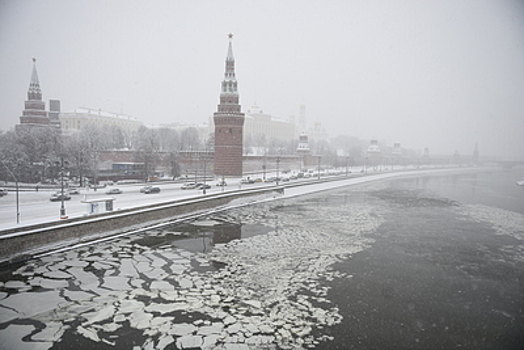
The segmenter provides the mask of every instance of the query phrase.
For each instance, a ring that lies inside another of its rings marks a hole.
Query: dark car
[[[160,188],[158,187],[149,187],[144,190],[144,192],[145,194],[158,193],[160,192]]]
[[[0,188],[0,197],[4,196],[8,194],[8,190],[6,189]]]
[[[202,183],[197,183],[195,188],[198,189],[210,189],[211,187],[210,185]]]
[[[62,194],[60,193],[56,193],[51,196],[50,201],[62,201],[62,200],[66,201],[71,199],[71,197],[66,193]]]

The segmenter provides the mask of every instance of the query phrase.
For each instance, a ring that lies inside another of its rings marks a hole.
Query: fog
[[[285,120],[292,115],[298,117],[300,104],[305,104],[308,124],[320,121],[330,136],[346,134],[366,140],[374,137],[389,143],[400,142],[404,148],[420,149],[429,148],[430,154],[472,154],[476,141],[481,155],[522,156],[524,149],[524,2],[468,0],[458,1],[153,1],[30,1],[0,0],[0,129],[7,130],[19,122],[27,95],[34,56],[46,106],[50,97],[61,100],[63,111],[86,107],[124,113],[137,118],[149,126],[173,122],[202,124],[216,111],[224,69],[229,33],[234,33],[233,46],[242,110],[246,111],[255,103],[267,113]]]

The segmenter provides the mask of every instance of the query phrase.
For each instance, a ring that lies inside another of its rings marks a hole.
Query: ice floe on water
[[[476,204],[461,206],[460,212],[467,221],[472,219],[478,222],[486,223],[492,227],[497,235],[506,235],[514,238],[520,241],[524,241],[524,215],[519,213],[502,209]],[[524,262],[524,248],[520,245],[510,244],[501,249],[509,253],[516,259]]]
[[[178,247],[177,240],[184,237],[171,227],[158,228],[148,233],[55,254],[27,262],[13,273],[13,278],[0,287],[0,348],[13,344],[18,348],[49,348],[67,332],[88,342],[105,344],[118,347],[121,343],[120,334],[132,332],[134,349],[163,349],[169,346],[181,349],[291,349],[312,348],[331,337],[322,334],[322,329],[339,323],[342,318],[337,307],[329,298],[326,282],[338,278],[352,278],[332,269],[332,265],[368,247],[373,241],[365,235],[373,231],[383,222],[371,204],[308,205],[292,202],[291,209],[278,210],[278,203],[236,209],[226,214],[218,214],[195,223],[199,227],[211,230],[222,228],[208,254],[187,251]],[[240,238],[242,225],[266,225],[269,233]],[[229,240],[224,239],[223,228],[238,224]],[[10,324],[15,319],[25,320],[31,326]]]
[[[462,214],[479,222],[484,222],[493,226],[497,234],[502,235],[508,235],[520,240],[524,240],[524,215],[516,212],[501,209],[477,204],[473,205],[466,205],[462,206],[461,211]]]

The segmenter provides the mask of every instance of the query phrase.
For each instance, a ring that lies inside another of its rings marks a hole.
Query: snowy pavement
[[[114,206],[115,211],[181,199],[198,198],[203,195],[201,190],[180,190],[181,183],[161,183],[154,185],[162,188],[160,193],[147,195],[140,193],[140,189],[143,185],[133,185],[113,186],[96,191],[81,189],[80,195],[72,195],[72,200],[64,202],[68,218],[88,217],[88,204],[80,202],[86,199],[95,199],[105,197],[115,197]],[[15,192],[10,191],[9,195],[0,198],[0,231],[8,229],[44,223],[60,221],[60,202],[49,202],[51,191],[40,190],[39,192],[20,192],[20,223],[17,224]],[[333,182],[326,182],[316,183],[316,177],[288,182],[280,182],[279,186],[286,186],[286,196],[291,196],[325,190],[348,185],[400,176],[419,175],[438,172],[457,172],[472,171],[476,168],[412,169],[375,173],[369,169],[369,174],[353,173],[345,180]],[[215,186],[215,182],[209,182],[211,188],[207,190],[207,194],[211,194],[242,189],[249,189],[264,186],[275,186],[275,183],[259,183],[239,186],[239,179],[229,179],[229,185],[223,188]],[[106,189],[117,187],[123,190],[123,194],[113,195],[106,195]],[[297,184],[308,184],[308,186],[292,187]],[[275,174],[267,173],[268,178]],[[331,177],[322,178],[323,180]]]

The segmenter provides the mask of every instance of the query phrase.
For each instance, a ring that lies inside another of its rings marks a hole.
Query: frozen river
[[[524,341],[524,207],[524,191],[513,183],[524,173],[515,170],[462,175],[398,179],[358,185],[241,208],[120,238],[112,241],[52,254],[15,265],[3,266],[0,275],[0,349],[376,349],[393,348],[432,349],[520,349]]]

